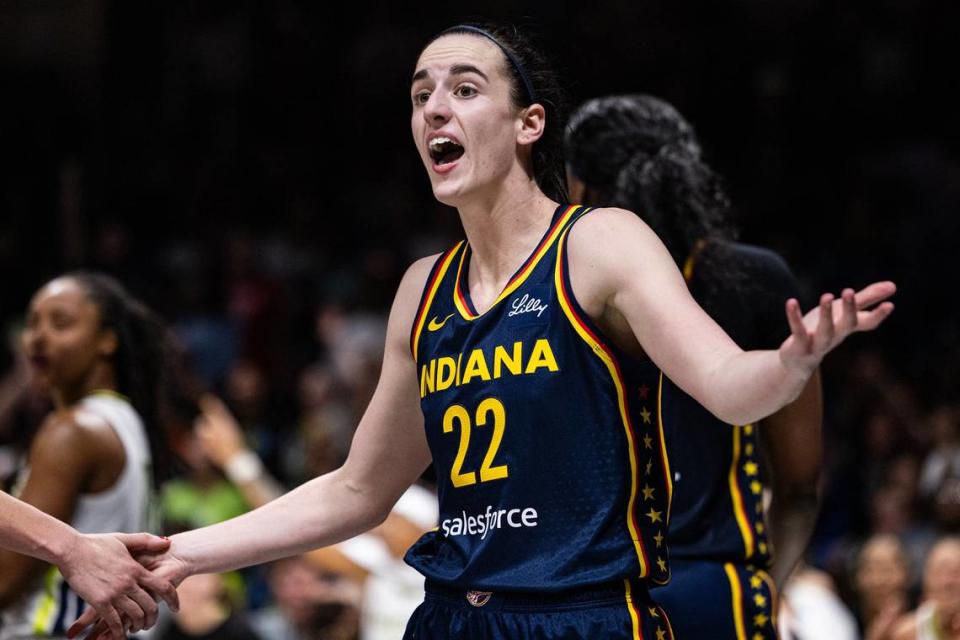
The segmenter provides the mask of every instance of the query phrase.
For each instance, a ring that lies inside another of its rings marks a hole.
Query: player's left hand
[[[809,374],[817,367],[826,354],[837,346],[852,333],[859,331],[870,331],[878,327],[894,310],[894,304],[886,300],[896,292],[896,286],[892,281],[874,283],[857,292],[852,289],[844,289],[839,300],[829,293],[821,296],[819,306],[802,317],[799,302],[792,298],[786,302],[786,313],[792,333],[779,348],[780,356],[786,367],[793,369],[800,369]]]

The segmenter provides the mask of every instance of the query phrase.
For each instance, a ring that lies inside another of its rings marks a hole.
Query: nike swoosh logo
[[[437,323],[437,319],[435,316],[428,324],[428,330],[432,332],[436,331],[442,328],[445,324],[454,314],[452,313],[441,321]]]

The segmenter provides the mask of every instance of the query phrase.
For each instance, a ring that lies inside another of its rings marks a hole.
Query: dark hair
[[[704,277],[721,280],[730,276],[731,264],[721,264],[724,242],[735,239],[735,229],[728,219],[729,201],[720,178],[702,158],[702,151],[693,128],[673,106],[662,100],[648,95],[627,95],[593,99],[582,105],[571,117],[565,136],[567,163],[571,173],[585,183],[590,192],[591,204],[622,207],[635,212],[656,232],[680,267],[702,241],[709,249],[697,257],[699,262],[713,262],[710,269],[703,269]]]
[[[172,335],[159,317],[145,305],[129,293],[116,279],[101,273],[80,271],[68,273],[64,277],[77,281],[98,309],[101,327],[110,329],[116,333],[118,345],[113,357],[117,379],[118,391],[128,398],[143,420],[151,451],[153,480],[156,487],[165,478],[169,467],[169,444],[167,436],[168,406],[172,373],[177,353]]]
[[[563,135],[567,104],[566,95],[559,78],[551,63],[529,35],[520,32],[515,26],[499,25],[488,23],[471,23],[454,26],[442,31],[427,42],[424,49],[440,37],[452,34],[465,34],[483,38],[485,34],[498,45],[504,53],[505,69],[511,84],[511,100],[518,109],[532,105],[529,92],[535,97],[535,103],[543,105],[546,116],[546,126],[541,138],[534,143],[532,150],[532,168],[537,185],[549,198],[562,203],[568,200],[567,186],[563,161]]]

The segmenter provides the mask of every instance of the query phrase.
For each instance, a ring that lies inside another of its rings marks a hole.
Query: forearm
[[[24,502],[18,500],[0,491],[0,546],[15,553],[27,555],[54,565],[62,560],[66,553],[76,540],[77,532],[68,525]]]
[[[251,512],[219,524],[173,536],[171,552],[185,563],[188,574],[223,572],[302,553],[315,548],[336,543],[365,531],[380,523],[389,512],[390,504],[368,486],[363,487],[352,484],[341,469],[315,479]]]
[[[798,397],[812,374],[812,370],[808,371],[795,368],[788,368],[783,362],[778,351],[772,350],[742,351],[738,350],[722,358],[719,365],[713,369],[703,383],[701,389],[691,394],[723,422],[740,425],[754,423],[774,413]]]
[[[770,505],[769,516],[770,533],[774,551],[774,556],[771,574],[777,586],[783,585],[804,554],[815,526],[819,510],[820,502],[818,492],[812,487],[807,490],[798,490],[778,498],[776,494]]]

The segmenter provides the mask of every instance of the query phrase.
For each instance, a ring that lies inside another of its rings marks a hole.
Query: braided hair
[[[565,134],[567,166],[571,174],[584,182],[589,190],[591,204],[621,207],[636,212],[658,234],[679,267],[692,255],[710,267],[702,270],[704,279],[714,282],[729,281],[735,274],[735,267],[724,255],[724,246],[735,238],[736,232],[728,217],[730,204],[721,179],[702,158],[702,150],[691,125],[671,104],[650,95],[626,95],[593,99],[585,103],[572,115]]]
[[[172,372],[177,356],[172,335],[160,318],[144,304],[130,294],[116,279],[101,273],[78,271],[64,275],[78,283],[99,311],[101,327],[112,330],[116,334],[118,346],[113,358],[117,379],[118,391],[129,398],[131,403],[143,420],[149,443],[152,461],[153,484],[158,487],[167,474],[169,463],[169,446],[166,427],[168,423],[168,405],[171,395]]]

